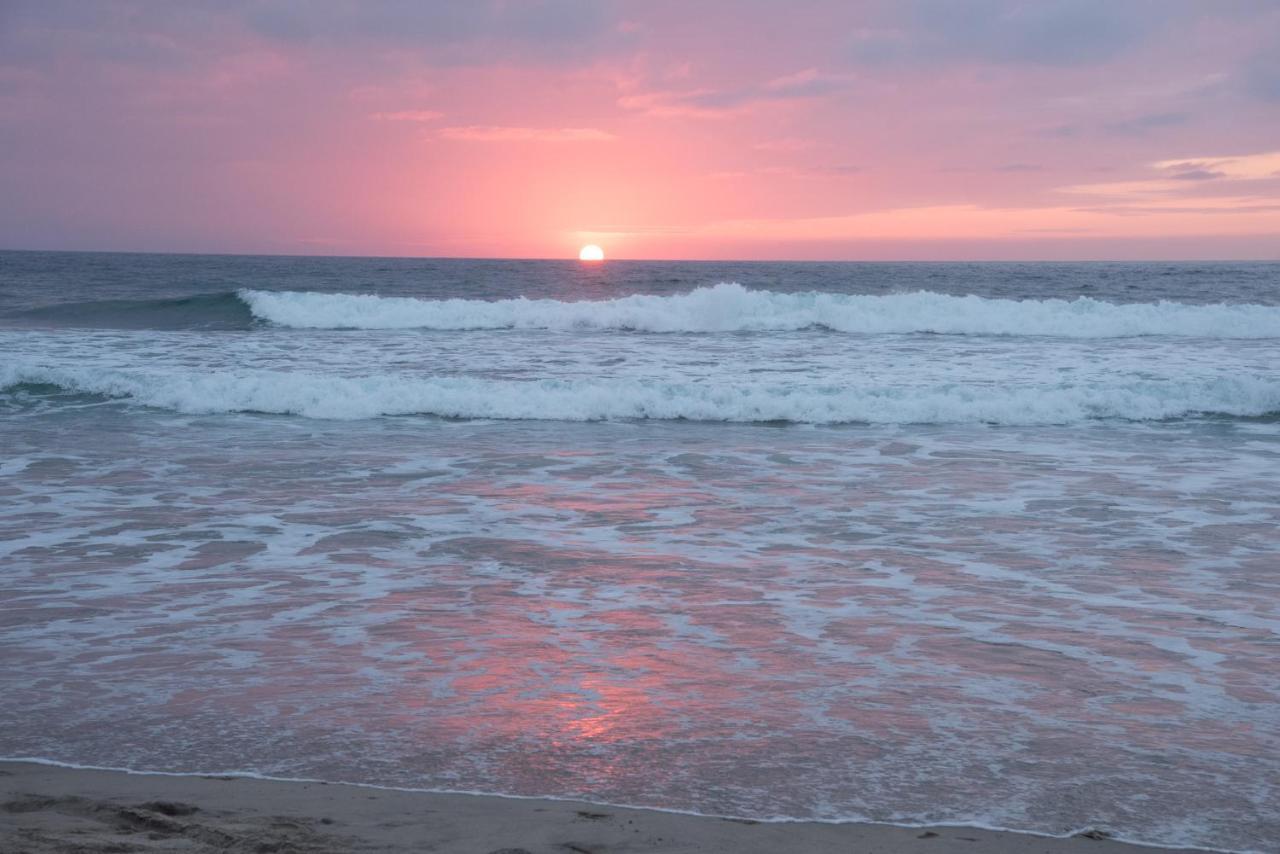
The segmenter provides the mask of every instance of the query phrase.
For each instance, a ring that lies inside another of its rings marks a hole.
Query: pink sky
[[[1280,258],[1280,3],[1273,0],[566,0],[226,0],[0,0],[0,247],[26,248],[453,256],[573,257],[582,243],[600,243],[611,257],[855,259]]]

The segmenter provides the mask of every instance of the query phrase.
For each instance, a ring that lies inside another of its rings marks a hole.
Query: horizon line
[[[950,259],[868,258],[817,259],[785,258],[645,258],[607,257],[600,261],[584,262],[573,256],[382,255],[378,254],[310,254],[299,252],[250,252],[116,249],[64,249],[0,247],[0,252],[46,254],[148,255],[165,256],[267,258],[300,258],[352,260],[419,261],[526,261],[575,263],[594,266],[617,262],[635,263],[760,264],[963,264],[1193,264],[1280,263],[1280,256],[1233,258],[1210,257],[1166,258],[1118,258],[1096,257],[1074,259],[1048,258],[1017,259],[1009,258],[954,258]]]

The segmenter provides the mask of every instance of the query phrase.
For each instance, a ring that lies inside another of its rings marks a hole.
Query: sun
[[[589,244],[582,247],[579,253],[579,261],[590,261],[595,262],[604,260],[604,251],[597,245],[593,244]]]

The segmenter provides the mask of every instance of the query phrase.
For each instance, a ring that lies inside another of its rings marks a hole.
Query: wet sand
[[[691,852],[735,854],[790,852],[881,854],[937,854],[954,851],[982,854],[1148,854],[1166,849],[1129,845],[1094,834],[1058,839],[961,827],[906,828],[873,824],[765,823],[602,806],[579,802],[395,791],[336,784],[272,781],[232,777],[182,777],[65,768],[28,763],[0,762],[0,852],[7,854],[107,854],[111,852],[437,852],[464,854],[608,854],[612,852]]]

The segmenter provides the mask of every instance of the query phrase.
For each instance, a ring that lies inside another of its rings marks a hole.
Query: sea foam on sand
[[[940,854],[959,850],[995,854],[1120,854],[1176,850],[1132,845],[1109,839],[1100,831],[1082,830],[1061,838],[955,826],[908,827],[857,823],[766,822],[597,805],[583,802],[385,789],[316,782],[267,780],[232,776],[149,775],[21,762],[0,762],[0,850],[44,854],[116,850],[155,852],[179,850],[201,852],[298,850],[322,854],[357,851],[411,852],[430,851],[445,854],[601,854],[611,851],[717,854],[755,854],[875,851],[884,854]]]

